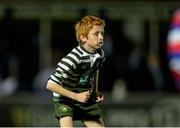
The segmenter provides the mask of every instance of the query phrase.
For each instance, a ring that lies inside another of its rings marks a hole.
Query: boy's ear
[[[81,34],[80,38],[82,42],[87,42],[87,37],[82,35]]]

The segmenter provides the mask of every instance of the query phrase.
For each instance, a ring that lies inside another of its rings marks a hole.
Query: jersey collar
[[[88,54],[95,54],[88,51],[81,45],[80,46],[81,50],[87,53]]]

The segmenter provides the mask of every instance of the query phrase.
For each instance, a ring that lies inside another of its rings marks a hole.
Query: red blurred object
[[[176,9],[178,10],[175,10],[174,14],[173,12],[172,25],[178,26],[179,24],[180,26],[180,9]]]

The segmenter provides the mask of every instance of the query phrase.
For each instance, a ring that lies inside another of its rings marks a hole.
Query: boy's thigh
[[[101,118],[97,118],[99,119],[88,120],[84,120],[83,122],[86,127],[105,127],[104,124],[103,119]]]
[[[65,117],[64,117],[59,120],[60,126],[61,127],[73,127],[73,122],[72,117],[68,116],[67,116]]]

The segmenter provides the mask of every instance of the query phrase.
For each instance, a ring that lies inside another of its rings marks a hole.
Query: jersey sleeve
[[[61,61],[57,64],[57,68],[53,70],[53,72],[50,76],[49,80],[50,80],[58,84],[62,85],[62,82],[66,80],[67,78],[68,80],[68,77],[75,75],[75,69],[76,69],[78,64],[80,60],[80,56],[74,52],[72,50],[68,55],[61,59]]]

